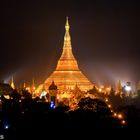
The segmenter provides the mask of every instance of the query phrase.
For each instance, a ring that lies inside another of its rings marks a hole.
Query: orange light
[[[110,91],[110,88],[108,87],[105,89],[108,91]]]
[[[127,123],[126,122],[125,120],[121,120],[123,121],[121,122],[123,125]]]
[[[103,89],[99,88],[99,92],[103,91],[101,90]]]
[[[118,116],[117,115],[117,113],[114,113],[114,117]]]
[[[114,112],[112,109],[111,112]]]
[[[108,99],[106,97],[105,102],[108,102]]]
[[[108,107],[111,108],[111,105],[109,103]]]
[[[122,114],[118,114],[118,118],[121,119],[123,118]]]

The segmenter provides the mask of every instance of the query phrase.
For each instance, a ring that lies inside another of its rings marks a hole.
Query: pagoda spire
[[[71,89],[74,89],[75,85],[76,82],[79,88],[80,86],[80,90],[85,91],[90,89],[94,86],[93,85],[85,76],[80,70],[78,66],[77,60],[75,58],[72,51],[72,47],[70,33],[70,27],[68,17],[66,18],[65,27],[65,32],[64,37],[63,48],[61,56],[57,63],[56,69],[53,72],[45,81],[44,84],[39,86],[37,90],[40,91],[38,90],[42,91],[43,87],[46,90],[48,90],[48,88],[51,84],[53,80],[59,88],[59,91],[61,92],[65,91],[64,92]]]
[[[68,16],[66,19],[65,30],[64,43],[63,49],[67,48],[71,49],[71,39],[69,31],[70,27],[69,25]]]
[[[14,89],[15,89],[15,83],[14,85],[13,75],[12,77],[10,86]]]
[[[65,30],[64,41],[62,54],[57,64],[57,66],[56,70],[79,70],[77,62],[73,54],[72,49],[71,43],[71,39],[69,31],[70,27],[68,19],[68,16],[66,19]]]
[[[66,17],[66,22],[65,29],[69,31],[70,25],[69,27],[68,17]]]

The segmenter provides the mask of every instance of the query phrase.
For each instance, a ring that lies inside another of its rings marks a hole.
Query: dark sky
[[[8,81],[13,74],[16,84],[20,85],[24,80],[31,84],[32,78],[35,78],[36,84],[42,83],[55,68],[57,61],[60,57],[63,45],[63,40],[65,29],[64,29],[66,17],[67,15],[69,18],[69,22],[71,27],[70,30],[72,41],[73,52],[83,73],[93,82],[98,84],[113,85],[119,78],[122,82],[131,81],[134,85],[140,78],[140,41],[139,37],[140,31],[140,21],[139,23],[140,15],[140,3],[133,0],[94,0],[90,1],[88,0],[58,1],[48,0],[40,1],[33,0],[23,1],[5,0],[0,2],[0,74],[0,78]]]

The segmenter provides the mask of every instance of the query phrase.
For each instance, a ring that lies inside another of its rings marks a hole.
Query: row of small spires
[[[10,85],[14,90],[16,88],[15,83],[13,77],[12,77]],[[35,83],[33,78],[32,82],[32,86],[35,87]],[[24,88],[26,88],[26,84],[24,80],[23,87]]]
[[[16,88],[14,81],[14,80],[13,76],[11,80],[10,86],[14,89]],[[121,83],[119,79],[116,86],[117,91],[118,90],[120,90],[122,86],[121,87]],[[35,87],[35,83],[33,78],[32,83],[32,87]],[[25,80],[22,87],[25,88],[26,88],[26,85]],[[138,83],[139,85],[139,89],[140,87],[140,82]],[[53,80],[53,82],[54,82],[54,81]]]

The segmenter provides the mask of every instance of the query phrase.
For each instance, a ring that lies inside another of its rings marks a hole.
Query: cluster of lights
[[[113,116],[119,119],[120,121],[121,119],[121,124],[124,125],[126,124],[126,120],[125,122],[123,115],[120,113],[116,114],[118,113],[114,113]]]
[[[63,101],[63,99],[69,99],[73,97],[71,93],[69,92],[63,92],[65,93],[57,94],[57,98],[59,101]]]
[[[109,93],[111,89],[110,87],[106,87],[106,89],[104,86],[100,86],[102,87],[98,88],[98,91],[101,92],[105,93]]]
[[[121,119],[121,124],[124,125],[126,124],[126,120],[125,122],[123,115],[120,113],[114,113],[113,115],[114,117],[119,119],[120,121]],[[105,98],[105,102],[108,103],[109,102],[108,98]],[[111,108],[113,107],[110,105],[112,104],[108,104],[108,107]],[[111,109],[112,114],[114,112],[113,109]]]
[[[105,98],[105,102],[108,103],[109,102],[108,98]],[[107,104],[109,108],[112,108],[112,105],[111,104]],[[110,111],[113,112],[113,110]]]

